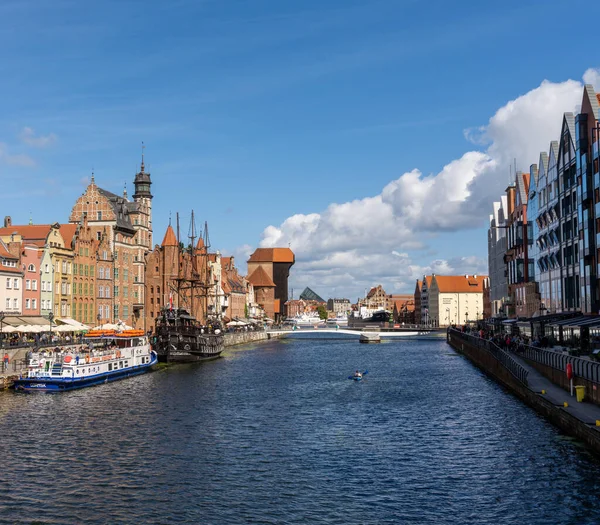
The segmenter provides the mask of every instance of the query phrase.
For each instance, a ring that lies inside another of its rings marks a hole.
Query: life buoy
[[[567,363],[566,368],[566,373],[567,377],[569,380],[573,378],[573,368],[571,363]]]
[[[85,362],[88,363],[90,362],[90,356],[88,353],[85,357]]]
[[[68,355],[66,357],[65,355],[64,362],[66,363],[70,363],[72,359],[72,357]]]

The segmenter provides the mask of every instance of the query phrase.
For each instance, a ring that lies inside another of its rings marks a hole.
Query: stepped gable
[[[295,263],[294,253],[288,248],[257,248],[247,262],[263,262],[286,263]]]
[[[275,287],[276,285],[260,265],[247,279],[255,287]]]
[[[169,246],[177,246],[177,240],[173,229],[171,225],[169,225],[167,229],[163,240],[161,245],[162,247]]]
[[[326,302],[321,297],[308,287],[306,287],[302,293],[301,293],[299,298],[302,300],[309,301],[314,301],[324,303]]]

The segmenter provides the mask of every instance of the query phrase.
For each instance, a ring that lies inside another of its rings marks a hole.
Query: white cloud
[[[20,133],[19,138],[21,141],[29,146],[37,148],[44,148],[49,146],[55,143],[59,139],[54,133],[44,136],[36,136],[36,135],[33,129],[29,127],[25,127]]]
[[[590,68],[584,73],[583,78],[585,84],[592,84],[596,92],[600,91],[600,69]]]
[[[33,167],[37,164],[34,159],[24,154],[10,154],[7,145],[4,143],[0,143],[0,162],[9,165],[13,166],[26,167]]]
[[[424,174],[417,169],[404,173],[381,189],[379,194],[340,204],[331,204],[320,214],[294,215],[278,226],[271,225],[263,231],[261,247],[291,246],[297,257],[297,263],[292,272],[292,281],[315,287],[319,284],[345,291],[350,298],[364,287],[387,282],[387,291],[409,290],[414,287],[414,279],[433,272],[440,274],[487,273],[485,260],[474,257],[456,257],[456,253],[447,254],[446,258],[419,265],[411,262],[415,255],[409,252],[426,246],[440,232],[483,227],[492,205],[504,191],[509,180],[509,170],[515,161],[519,170],[528,172],[530,164],[537,163],[541,151],[547,151],[550,142],[558,138],[564,112],[573,112],[582,99],[582,83],[572,80],[556,83],[545,80],[536,88],[507,103],[493,115],[485,126],[476,126],[465,131],[467,141],[486,149],[469,151],[448,163],[436,174]],[[600,89],[600,69],[587,69],[583,82],[595,84]],[[485,253],[486,247],[482,245],[480,253]]]

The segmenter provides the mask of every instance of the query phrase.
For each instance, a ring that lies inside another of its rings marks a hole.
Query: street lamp
[[[468,323],[468,310],[465,314],[465,323]]]
[[[4,347],[3,346],[3,322],[5,318],[5,314],[4,311],[0,311],[0,348]]]
[[[50,340],[50,344],[52,341],[52,323],[54,318],[54,314],[51,312],[50,311],[48,315],[49,322]]]

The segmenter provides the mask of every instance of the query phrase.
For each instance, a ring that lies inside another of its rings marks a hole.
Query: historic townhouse
[[[597,237],[600,232],[600,214],[597,210],[600,205],[600,181],[599,158],[600,130],[600,94],[596,94],[592,85],[585,85],[583,92],[583,98],[580,112],[575,119],[576,143],[577,207],[579,254],[580,304],[583,313],[600,313],[600,291],[598,285],[598,264],[600,260],[600,248],[597,241]]]
[[[244,278],[240,276],[234,262],[234,257],[221,257],[222,273],[222,287],[226,296],[228,297],[228,306],[225,315],[228,319],[232,320],[238,318],[246,318],[247,308],[247,297],[246,286]]]
[[[21,252],[21,264],[24,275],[24,280],[22,306],[24,316],[41,316],[41,301],[40,268],[43,251],[34,243],[23,242]]]
[[[428,301],[430,314],[429,321],[434,326],[447,326],[455,324],[460,324],[483,318],[484,309],[483,298],[484,284],[487,280],[487,276],[472,275],[446,276],[432,275],[428,291]]]
[[[23,295],[22,291],[23,273],[20,266],[20,257],[10,252],[7,245],[0,239],[0,308],[5,316],[22,314],[22,299]]]
[[[146,255],[152,248],[152,208],[151,181],[150,174],[145,172],[143,156],[140,171],[136,175],[134,181],[135,190],[132,202],[128,199],[126,190],[121,197],[98,187],[93,176],[90,183],[83,194],[76,202],[68,220],[73,223],[80,223],[85,216],[96,240],[101,240],[105,234],[111,253],[110,259],[113,264],[112,321],[122,320],[135,327],[139,327],[144,323],[145,285],[145,276],[144,267]]]

